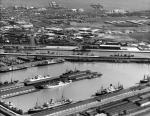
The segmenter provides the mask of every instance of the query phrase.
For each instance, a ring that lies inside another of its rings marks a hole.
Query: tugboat
[[[97,91],[95,94],[95,96],[97,96],[111,93],[117,92],[121,90],[123,90],[123,85],[118,84],[118,87],[116,87],[111,84],[110,85],[108,88],[103,89],[103,87],[101,87],[101,90]]]
[[[66,86],[70,84],[71,82],[72,84],[72,80],[69,80],[69,82],[62,82],[62,81],[51,83],[45,84],[40,86],[44,89],[53,89],[54,88]]]
[[[34,108],[28,110],[28,114],[34,113],[42,111],[53,108],[58,107],[60,107],[67,104],[71,104],[73,102],[69,99],[65,99],[63,98],[59,101],[54,102],[54,100],[52,99],[48,102],[44,103],[42,106],[38,106],[37,102],[36,105]]]

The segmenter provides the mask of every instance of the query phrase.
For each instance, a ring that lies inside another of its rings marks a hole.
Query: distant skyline
[[[90,4],[95,3],[99,3],[103,5],[105,7],[103,8],[110,9],[114,9],[116,8],[128,10],[147,10],[149,9],[150,11],[150,0],[2,0],[3,5],[5,6],[9,6],[13,5],[12,6],[16,5],[29,6],[44,7],[49,5],[47,4],[51,1],[55,1],[63,6],[71,8],[82,8],[86,9],[90,8]]]

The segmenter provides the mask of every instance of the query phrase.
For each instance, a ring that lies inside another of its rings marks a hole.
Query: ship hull
[[[52,89],[61,87],[69,85],[71,82],[69,83],[65,83],[60,85],[56,85],[52,86],[52,85],[47,86],[43,86],[43,89]]]
[[[58,105],[51,106],[43,109],[36,109],[30,110],[29,109],[28,114],[31,114],[43,111],[49,109],[59,107],[61,107],[67,104],[71,104],[71,102],[66,102],[66,103]]]

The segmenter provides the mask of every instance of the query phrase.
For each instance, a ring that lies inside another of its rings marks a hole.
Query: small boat
[[[70,82],[64,82],[60,81],[57,83],[50,83],[42,85],[40,86],[45,89],[49,89],[61,87],[69,85],[71,82],[72,84],[72,80],[68,81]]]

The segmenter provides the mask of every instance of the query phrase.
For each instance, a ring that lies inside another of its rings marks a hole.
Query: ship
[[[44,103],[42,106],[38,106],[37,102],[35,106],[35,107],[31,109],[28,110],[28,114],[36,113],[39,112],[49,109],[59,107],[61,107],[67,104],[71,104],[73,102],[69,99],[66,99],[62,98],[61,100],[54,102],[54,100],[52,99],[48,102]]]
[[[150,82],[150,76],[148,75],[146,76],[145,74],[144,77],[141,81],[140,79],[140,84],[144,84]]]
[[[108,50],[121,50],[121,46],[119,45],[114,45],[106,44],[103,44],[99,45],[83,45],[82,48],[85,49],[91,49],[89,50],[93,49],[97,49]]]
[[[36,83],[49,81],[52,77],[48,75],[47,76],[37,75],[35,77],[26,79],[25,78],[24,83],[25,85],[29,85],[36,84]]]
[[[128,54],[123,54],[125,55],[120,54],[116,54],[114,55],[110,55],[110,57],[119,58],[119,57],[122,58],[130,58],[134,57],[134,55]]]
[[[8,66],[0,68],[0,73],[4,73],[7,72],[21,70],[29,68],[26,66]]]
[[[60,76],[61,79],[66,80],[70,80],[74,81],[78,80],[89,79],[101,77],[103,75],[101,73],[93,72],[92,72],[89,70],[82,71],[78,70],[71,70],[67,71],[61,75]]]
[[[51,89],[65,86],[70,85],[68,84],[72,83],[71,79],[69,82],[62,82],[62,81],[51,83],[45,84],[40,86],[44,89]]]
[[[62,63],[66,60],[62,59],[52,59],[50,60],[45,60],[41,62],[38,64],[36,65],[38,66],[42,66],[54,64]]]
[[[102,86],[100,91],[99,89],[95,94],[94,96],[104,95],[107,94],[117,92],[124,89],[123,86],[123,85],[118,84],[118,86],[116,87],[111,84],[110,85],[107,89],[106,87],[104,90]]]
[[[74,70],[71,70],[67,71],[61,75],[57,77],[50,77],[49,75],[45,76],[38,75],[32,78],[25,79],[24,82],[25,86],[38,84],[39,86],[39,83],[54,82],[60,81],[65,82],[67,82],[71,80],[72,81],[76,81],[86,79],[91,79],[101,77],[102,75],[101,73],[93,72],[92,72],[89,70],[84,71],[76,70],[72,71]]]

